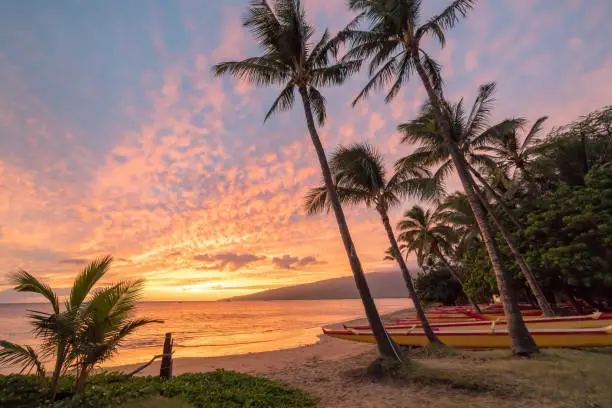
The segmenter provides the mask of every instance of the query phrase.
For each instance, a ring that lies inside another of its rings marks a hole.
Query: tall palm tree
[[[391,207],[400,203],[402,197],[409,195],[417,195],[421,197],[431,196],[436,193],[431,188],[435,187],[426,171],[415,169],[411,172],[397,173],[387,180],[384,167],[382,155],[372,146],[368,144],[354,144],[348,147],[341,146],[333,154],[330,161],[330,165],[338,197],[342,203],[353,205],[363,204],[376,209],[380,216],[397,262],[400,268],[410,296],[413,301],[416,312],[430,343],[437,344],[442,344],[436,336],[430,326],[415,289],[410,273],[402,256],[389,219],[388,211]],[[312,189],[306,196],[304,205],[309,215],[331,208],[331,203],[325,186]]]
[[[40,338],[42,342],[39,354],[30,346],[23,347],[6,341],[0,342],[0,362],[22,367],[22,370],[30,371],[34,366],[41,377],[45,375],[43,360],[48,357],[55,356],[55,363],[50,386],[51,401],[55,397],[60,376],[74,363],[79,373],[76,388],[77,393],[82,391],[87,375],[93,366],[111,356],[125,337],[141,326],[160,321],[145,318],[131,320],[135,300],[142,290],[142,281],[133,282],[125,281],[91,293],[95,285],[107,272],[112,262],[112,257],[106,256],[90,262],[77,277],[74,282],[69,296],[61,309],[58,296],[49,285],[42,282],[26,271],[22,270],[12,274],[9,279],[15,286],[16,291],[42,295],[51,304],[52,312],[30,311],[29,315],[35,336]],[[111,334],[97,337],[94,341],[86,335],[93,332]],[[92,359],[90,351],[103,349],[106,353],[98,354]],[[84,361],[91,365],[84,366]]]
[[[426,259],[431,258],[436,258],[442,262],[448,269],[453,277],[460,285],[463,291],[463,281],[460,274],[446,256],[453,256],[454,251],[453,246],[458,240],[458,236],[454,229],[445,224],[446,220],[444,211],[442,207],[438,207],[434,210],[425,209],[418,205],[414,205],[411,209],[407,210],[404,214],[404,218],[398,223],[398,229],[400,230],[399,241],[406,244],[405,248],[408,252],[415,252],[420,266],[422,267]],[[476,311],[481,312],[478,304],[464,291],[465,295]]]
[[[474,188],[475,183],[468,169],[466,161],[452,136],[451,124],[444,112],[444,102],[440,66],[422,48],[422,39],[431,35],[443,46],[445,42],[444,31],[453,28],[474,6],[477,0],[455,0],[439,14],[420,24],[421,2],[410,0],[348,0],[349,7],[365,16],[369,25],[366,30],[353,30],[346,36],[352,40],[352,48],[347,54],[347,58],[370,58],[370,72],[373,76],[358,96],[356,101],[366,96],[370,90],[391,85],[386,100],[390,101],[415,71],[418,75],[425,89],[430,103],[462,185],[475,215],[491,260],[502,298],[511,339],[513,354],[528,354],[539,351],[527,329],[518,306],[518,298],[510,283],[510,276],[503,264],[500,253],[494,238],[494,234]]]
[[[506,208],[506,214],[513,214],[503,203],[503,198],[498,195],[476,168],[481,167],[497,168],[494,160],[480,151],[483,146],[496,143],[505,137],[504,135],[513,133],[525,123],[523,118],[506,120],[490,127],[488,125],[495,87],[493,82],[480,87],[479,94],[474,103],[469,116],[465,115],[462,100],[454,105],[444,104],[445,115],[449,118],[453,138],[461,153],[468,172],[475,176],[487,191],[493,192],[499,206]],[[415,152],[397,162],[396,167],[400,169],[406,166],[411,167],[416,165],[439,166],[434,176],[442,183],[453,167],[455,167],[446,143],[444,143],[440,128],[432,114],[432,106],[425,106],[420,116],[411,122],[399,125],[398,130],[403,134],[402,143],[419,144]],[[546,316],[554,316],[554,311],[544,294],[533,273],[520,252],[511,232],[491,206],[485,192],[474,182],[473,190],[478,199],[481,210],[489,215],[507,243],[532,292]]]
[[[318,41],[312,42],[314,29],[308,22],[300,0],[276,0],[271,8],[265,0],[251,0],[249,9],[243,23],[252,33],[263,52],[262,56],[248,58],[241,61],[222,62],[212,67],[217,76],[228,74],[261,86],[282,85],[283,89],[266,114],[266,120],[275,112],[290,109],[293,105],[295,88],[301,96],[307,125],[320,165],[325,184],[359,293],[363,303],[368,320],[375,336],[380,353],[385,356],[401,360],[399,350],[385,330],[372,297],[359,259],[357,255],[339,199],[336,192],[323,146],[318,134],[315,120],[322,126],[326,117],[325,99],[318,88],[326,86],[339,85],[360,69],[361,62],[349,60],[330,62],[343,38],[342,33],[332,38],[326,29]]]

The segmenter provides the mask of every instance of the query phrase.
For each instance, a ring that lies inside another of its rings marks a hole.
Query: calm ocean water
[[[164,320],[164,324],[153,324],[140,329],[124,343],[118,355],[105,365],[130,364],[148,360],[152,355],[160,354],[165,332],[172,332],[175,340],[175,357],[208,357],[276,350],[316,343],[321,332],[321,326],[362,317],[364,313],[360,300],[321,300],[317,301],[262,301],[240,302],[143,302],[139,304],[137,315]],[[38,343],[33,339],[26,315],[28,309],[49,311],[45,304],[0,304],[0,339],[34,346]],[[410,299],[377,299],[376,303],[380,313],[385,313],[412,306]],[[7,373],[6,368],[0,366],[0,373]]]

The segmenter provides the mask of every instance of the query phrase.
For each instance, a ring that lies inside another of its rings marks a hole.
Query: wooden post
[[[172,357],[172,348],[173,346],[172,333],[166,333],[165,338],[163,349],[163,353],[160,370],[160,377],[164,379],[168,379],[172,378],[172,364],[173,366]]]

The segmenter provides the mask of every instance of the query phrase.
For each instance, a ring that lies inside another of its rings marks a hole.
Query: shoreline
[[[211,357],[183,357],[173,359],[173,375],[186,373],[205,372],[220,369],[236,371],[249,374],[263,374],[286,370],[293,367],[297,369],[316,362],[341,360],[356,356],[375,350],[375,344],[349,342],[329,337],[321,333],[317,342],[313,344],[284,349],[261,352]],[[129,372],[139,367],[147,361],[143,361],[142,363],[105,367],[100,371],[115,372]],[[402,318],[410,315],[413,309],[400,309],[380,316],[384,320]],[[160,369],[161,359],[159,359],[136,375],[157,375]],[[323,327],[332,328],[338,328],[345,324],[362,324],[366,321],[365,317],[330,324]]]

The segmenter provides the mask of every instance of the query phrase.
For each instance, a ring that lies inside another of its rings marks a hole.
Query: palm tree
[[[70,367],[74,365],[77,369],[76,393],[82,391],[88,374],[93,366],[111,357],[116,352],[121,341],[139,327],[161,321],[144,318],[131,320],[134,308],[134,303],[142,291],[142,281],[123,281],[105,288],[97,290],[90,294],[96,284],[107,272],[112,262],[112,257],[106,256],[90,262],[74,281],[69,297],[65,300],[63,311],[60,305],[58,297],[49,285],[42,282],[26,271],[21,270],[11,275],[10,280],[15,286],[15,291],[41,294],[50,304],[53,312],[29,311],[34,334],[42,340],[39,354],[30,346],[21,346],[5,341],[0,342],[0,361],[11,365],[20,366],[22,371],[30,371],[35,367],[39,376],[45,377],[43,358],[55,356],[55,363],[50,388],[51,400],[55,398],[60,377]],[[91,337],[92,332],[97,336]]]
[[[373,146],[366,144],[354,144],[348,147],[339,147],[333,155],[330,161],[330,165],[338,197],[341,202],[350,205],[364,204],[368,207],[373,207],[378,211],[389,240],[391,248],[396,260],[399,265],[410,296],[413,301],[416,312],[430,343],[438,345],[442,344],[435,335],[428,322],[425,313],[417,296],[410,273],[402,256],[389,219],[388,210],[393,206],[399,204],[402,197],[409,195],[430,196],[436,193],[430,189],[434,186],[426,172],[416,168],[412,172],[396,173],[387,181],[382,156]],[[331,203],[325,186],[312,189],[307,195],[304,206],[307,212],[312,214],[331,208]]]
[[[367,318],[375,336],[380,353],[385,356],[401,360],[400,351],[385,330],[370,292],[361,264],[354,246],[342,208],[336,192],[323,146],[318,134],[314,115],[319,125],[324,123],[326,116],[325,99],[318,88],[326,86],[339,85],[360,69],[361,62],[349,60],[330,62],[343,38],[343,32],[332,38],[327,29],[316,43],[311,42],[315,30],[308,22],[300,0],[276,0],[273,8],[264,0],[251,0],[243,25],[251,30],[258,44],[263,50],[263,55],[239,61],[223,62],[212,67],[217,76],[228,74],[261,86],[282,85],[283,89],[266,114],[266,119],[276,112],[290,109],[293,105],[295,88],[299,93],[302,100],[308,129],[320,164],[325,184],[359,293],[362,300]]]
[[[405,248],[408,253],[413,252],[417,253],[417,260],[422,268],[425,260],[432,257],[440,260],[448,269],[453,277],[460,285],[463,290],[463,281],[457,269],[452,265],[447,256],[454,254],[453,246],[458,240],[458,236],[454,229],[445,224],[446,221],[444,209],[440,206],[433,211],[423,209],[420,205],[415,205],[404,213],[404,217],[397,226],[400,231],[399,241],[405,243]],[[478,304],[464,291],[465,295],[476,311],[481,312]]]
[[[444,103],[444,110],[451,124],[453,140],[465,158],[468,169],[472,176],[476,177],[483,187],[496,201],[516,227],[521,228],[520,223],[513,213],[506,205],[502,197],[480,173],[485,172],[492,176],[498,176],[503,173],[504,169],[498,166],[493,158],[481,151],[482,147],[491,139],[500,139],[502,135],[514,132],[526,122],[523,118],[506,119],[492,126],[488,125],[496,83],[489,83],[479,87],[479,93],[470,112],[470,118],[466,117],[463,99],[455,104]],[[398,126],[399,131],[403,134],[402,143],[415,144],[420,145],[412,154],[399,161],[396,166],[399,170],[403,166],[411,167],[418,166],[438,166],[435,176],[441,183],[454,169],[454,163],[443,137],[441,130],[436,121],[432,106],[426,103],[417,118],[409,122]]]
[[[349,0],[349,7],[362,13],[367,19],[369,26],[367,30],[350,30],[346,37],[352,39],[352,48],[347,54],[347,58],[363,58],[370,57],[370,73],[372,77],[358,96],[356,101],[364,97],[373,89],[391,85],[386,100],[390,101],[399,91],[410,75],[416,71],[425,89],[435,117],[467,197],[476,217],[480,229],[492,264],[502,297],[512,343],[512,349],[514,354],[528,354],[539,351],[527,329],[519,309],[517,296],[510,284],[510,276],[503,264],[491,227],[474,188],[475,183],[470,173],[465,159],[453,138],[449,118],[445,115],[440,66],[421,48],[421,42],[424,37],[432,35],[443,46],[445,42],[444,31],[453,28],[474,6],[477,0],[455,0],[439,14],[434,16],[421,25],[419,21],[421,14],[421,2],[410,0]],[[475,119],[470,116],[470,124]]]
[[[513,214],[503,203],[503,198],[498,195],[476,168],[481,167],[497,168],[494,160],[479,150],[484,146],[495,143],[524,124],[525,120],[521,118],[505,120],[488,128],[488,120],[492,106],[495,83],[490,83],[480,87],[479,94],[472,107],[470,115],[466,117],[463,107],[463,100],[454,105],[444,104],[445,114],[452,125],[451,129],[454,141],[464,158],[468,173],[475,176],[485,188],[486,191],[492,192],[499,206],[506,209],[506,214]],[[433,109],[430,105],[424,107],[420,116],[411,122],[399,125],[398,130],[403,134],[402,143],[419,144],[415,152],[397,162],[396,168],[419,166],[440,166],[434,175],[441,184],[455,166],[444,141],[439,127],[432,113]],[[472,189],[479,200],[479,208],[485,213],[490,215],[509,247],[539,305],[546,316],[554,316],[554,312],[538,283],[515,243],[513,235],[493,209],[484,193],[475,182]]]
[[[531,179],[527,166],[536,157],[541,141],[538,136],[542,129],[542,125],[548,118],[546,115],[537,119],[527,133],[522,138],[519,134],[520,126],[508,132],[501,132],[488,140],[486,144],[480,148],[491,154],[500,168],[509,173],[512,172],[511,178],[516,184],[521,176],[526,181],[530,183]]]

